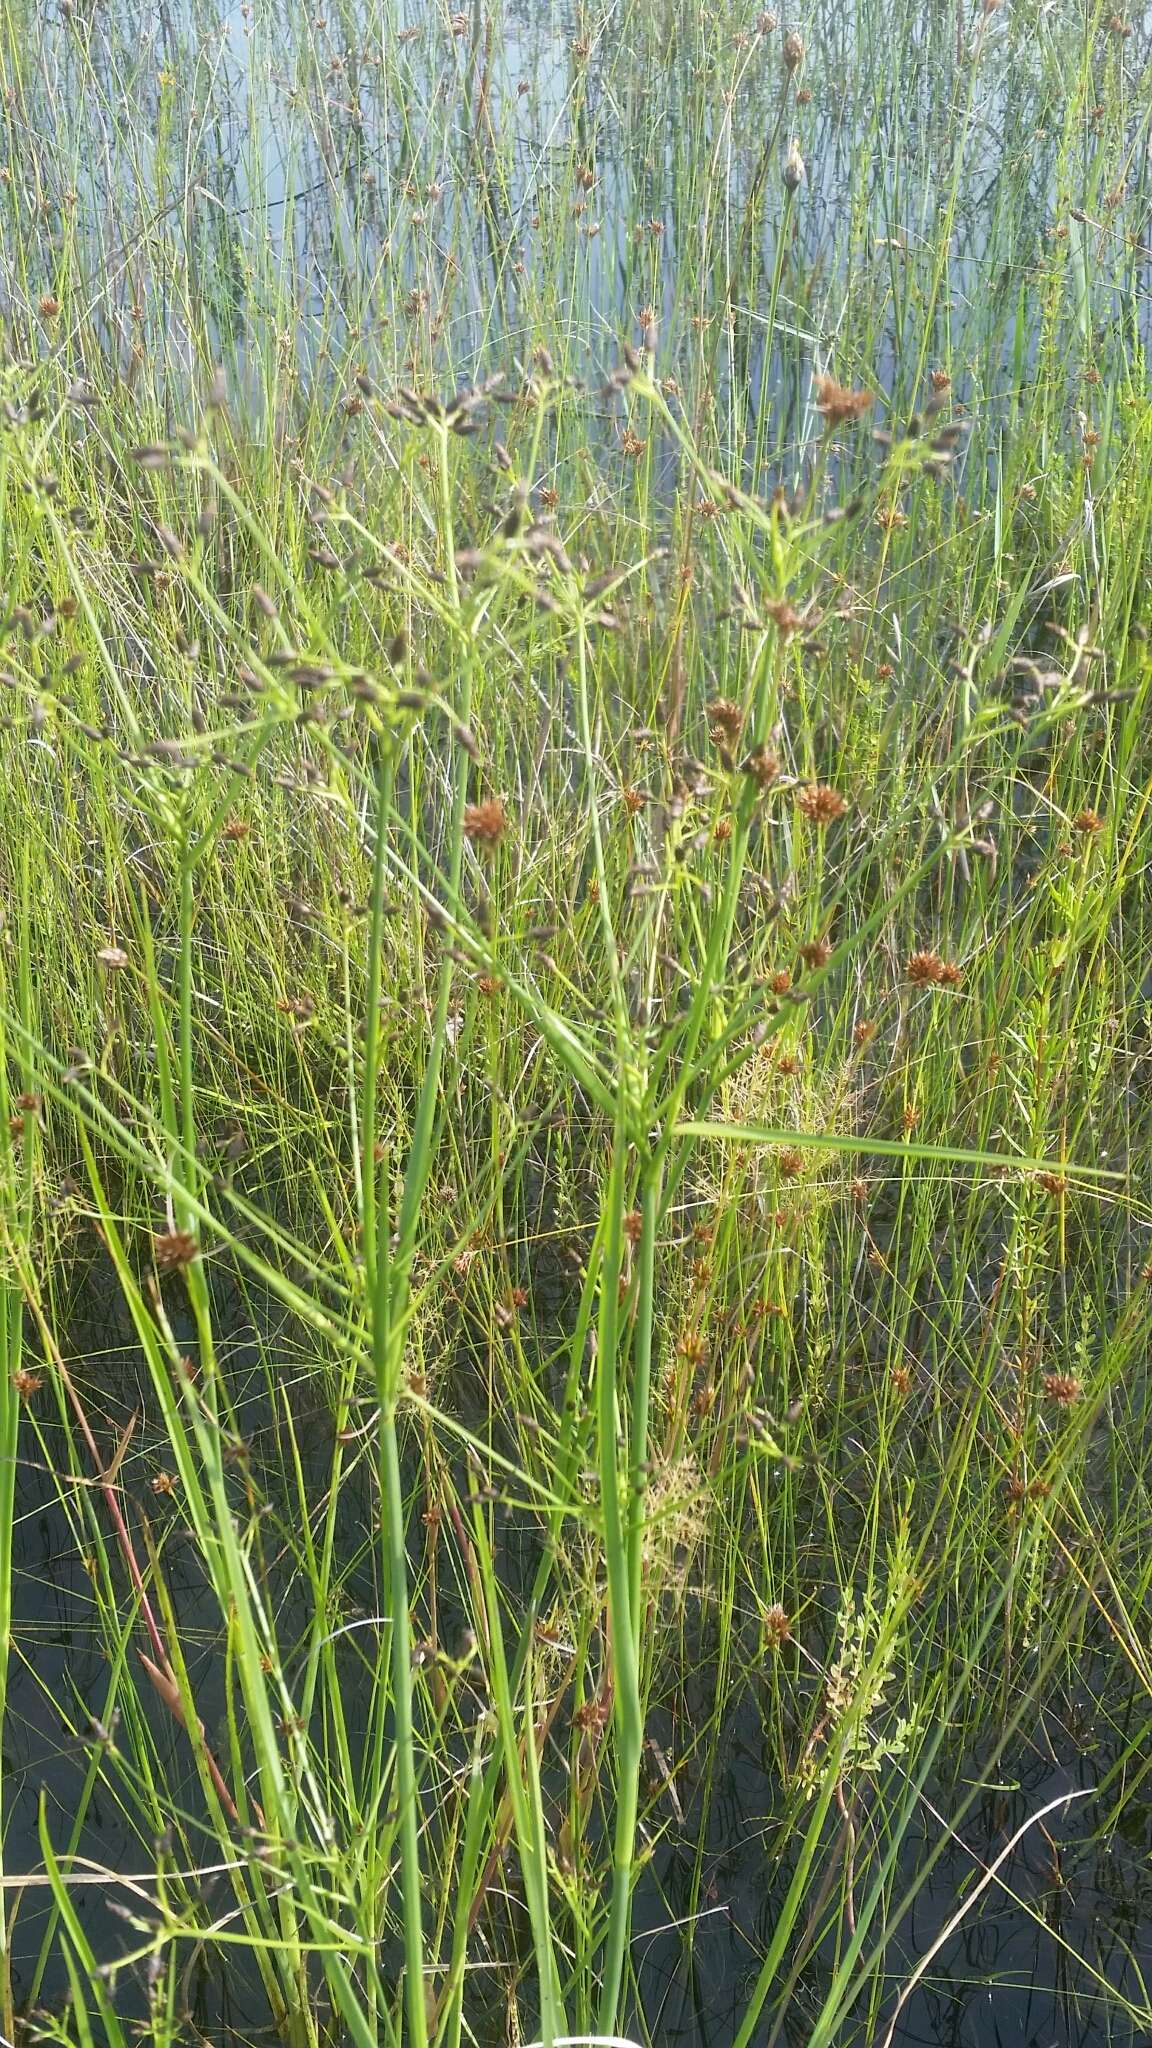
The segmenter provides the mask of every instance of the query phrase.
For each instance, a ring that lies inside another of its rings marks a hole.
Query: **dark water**
[[[884,2041],[890,2023],[899,2048],[1094,2048],[1149,2039],[1152,2019],[1146,1988],[1152,1959],[1152,1804],[1140,1770],[1142,1709],[1138,1698],[1110,1692],[1104,1655],[1089,1658],[1082,1694],[1030,1708],[1016,1733],[941,1764],[900,1847],[889,1903],[868,1944],[883,1941],[883,1994],[873,2014],[850,2011],[835,2039]],[[93,1726],[115,1733],[109,1667],[94,1612],[83,1520],[104,1510],[91,1490],[56,1486],[27,1435],[18,1486],[15,1643],[4,1754],[7,1876],[28,1875],[12,1935],[17,2002],[51,2010],[66,1992],[42,1870],[39,1809],[54,1845],[98,1866],[72,1893],[98,1962],[112,1966],[133,1941],[105,1873],[136,1874],[151,1891],[156,1849],[122,1813]],[[646,1764],[650,1825],[661,1840],[637,1891],[633,1951],[648,2038],[707,2048],[732,2041],[790,1880],[792,1860],[759,1702],[751,1696],[725,1727],[708,1790],[679,1773],[681,1810],[671,1813],[652,1754]],[[76,1368],[97,1434],[111,1446],[133,1406],[143,1411],[140,1441],[123,1468],[124,1500],[136,1530],[146,1515],[159,1540],[198,1707],[218,1748],[224,1745],[223,1659],[218,1612],[194,1554],[149,1491],[158,1437],[148,1424],[146,1382],[113,1299],[76,1321]],[[273,1510],[293,1513],[259,1365],[260,1341],[238,1305],[223,1316],[222,1349],[249,1443],[251,1477]],[[835,1887],[783,1966],[800,1965],[786,2004],[766,2007],[756,2041],[804,2044],[850,1929]],[[179,2001],[201,2034],[226,2043],[264,2034],[270,2019],[258,1981],[232,1952],[228,1968],[192,1950]],[[193,1816],[203,1807],[185,1739],[133,1671],[135,1635],[126,1658],[155,1747],[155,1768],[167,1802]],[[704,1720],[710,1707],[706,1651],[674,1714],[654,1718],[661,1755],[675,1757],[690,1741],[695,1699]],[[276,1594],[282,1641],[307,1620],[307,1591],[283,1571]],[[313,1445],[318,1492],[332,1451],[325,1410],[300,1406],[301,1437]],[[115,2002],[127,2019],[145,2020],[148,1988],[135,1967],[113,1979]],[[853,1819],[859,1843],[882,1825],[883,1802],[866,1791]],[[347,1694],[353,1737],[366,1680],[349,1661]],[[350,1486],[345,1539],[362,1530],[367,1502]],[[930,1949],[936,1952],[897,2014],[897,1997]],[[207,1876],[203,1896],[227,1904],[227,1880]],[[1020,1834],[993,1882],[976,1893],[982,1875]],[[65,1439],[47,1426],[47,1455],[59,1463]],[[855,1888],[858,1910],[867,1901],[868,1877]],[[938,1843],[954,1819],[954,1837],[941,1855]],[[365,1612],[375,1596],[365,1569]]]

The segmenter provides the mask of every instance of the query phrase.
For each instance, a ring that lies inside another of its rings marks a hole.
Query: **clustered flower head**
[[[1078,813],[1073,822],[1075,830],[1086,838],[1093,838],[1102,832],[1104,828],[1104,821],[1098,813],[1090,809],[1083,809]]]
[[[1074,1375],[1063,1373],[1048,1373],[1043,1376],[1043,1389],[1045,1396],[1059,1406],[1067,1408],[1073,1405],[1081,1398],[1083,1391],[1082,1382]]]
[[[853,390],[840,384],[829,375],[816,377],[815,383],[817,408],[830,428],[857,421],[870,409],[874,402],[874,394],[866,390]]]
[[[498,798],[490,798],[465,807],[463,818],[463,827],[466,837],[474,844],[487,849],[497,847],[508,830],[508,818],[502,801]]]
[[[831,786],[817,783],[803,787],[796,795],[797,807],[805,818],[818,827],[823,827],[842,817],[848,809],[847,800]]]
[[[957,987],[962,983],[963,977],[962,971],[956,963],[944,960],[939,953],[931,950],[917,950],[909,955],[905,970],[907,979],[915,986]]]
[[[715,744],[734,745],[740,734],[743,724],[743,713],[739,705],[730,699],[718,698],[707,706],[710,736]]]
[[[764,1615],[762,1627],[765,1646],[773,1650],[778,1650],[792,1638],[791,1619],[783,1605],[778,1602],[772,1605]]]
[[[172,1271],[189,1266],[198,1255],[199,1247],[196,1237],[190,1231],[170,1230],[154,1236],[152,1248],[155,1264],[159,1271]]]
[[[741,764],[742,772],[751,778],[762,791],[770,788],[779,774],[781,765],[778,755],[763,742],[753,750]]]

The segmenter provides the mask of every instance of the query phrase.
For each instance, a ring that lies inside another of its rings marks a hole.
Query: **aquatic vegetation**
[[[954,1930],[1008,1888],[1067,1973],[1052,2002],[1128,2037],[1149,2026],[1138,1838],[1152,1701],[1148,1655],[1148,701],[1147,26],[1083,11],[815,9],[800,20],[662,11],[398,14],[372,0],[312,17],[257,5],[157,20],[70,0],[48,19],[9,5],[0,42],[0,736],[6,793],[0,843],[0,1680],[3,1939],[0,2030],[87,2046],[262,2031],[297,2047],[567,2037],[897,2039]],[[1059,1805],[1028,1773],[1089,1771],[1093,1801]]]

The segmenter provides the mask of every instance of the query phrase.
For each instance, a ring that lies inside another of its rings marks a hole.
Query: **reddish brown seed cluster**
[[[471,843],[485,849],[493,849],[498,846],[507,833],[509,821],[502,801],[498,798],[491,798],[465,807],[463,818],[464,833]]]
[[[763,608],[765,614],[772,622],[783,639],[790,639],[803,630],[808,621],[806,614],[800,612],[786,599],[765,601]]]
[[[1063,1373],[1048,1373],[1043,1376],[1043,1389],[1045,1397],[1057,1405],[1066,1408],[1072,1406],[1081,1398],[1083,1391],[1082,1382],[1074,1375]]]
[[[741,765],[742,771],[763,791],[769,789],[779,776],[781,764],[779,758],[765,743],[752,750]]]
[[[808,821],[821,829],[845,815],[848,808],[847,800],[836,790],[830,786],[817,783],[804,787],[796,795],[796,806]]]
[[[874,394],[866,390],[853,390],[840,384],[831,376],[820,376],[815,380],[816,406],[830,429],[857,421],[874,405]]]
[[[715,744],[734,746],[739,738],[743,724],[743,714],[739,705],[732,700],[721,698],[710,702],[707,708],[710,736]]]
[[[189,1267],[199,1253],[199,1242],[191,1232],[178,1230],[170,1230],[154,1236],[152,1246],[153,1256],[157,1269],[161,1271],[171,1271]]]
[[[1104,829],[1104,820],[1096,811],[1087,808],[1080,811],[1073,821],[1074,829],[1085,838],[1092,838],[1100,834]]]
[[[963,972],[956,963],[947,961],[938,953],[932,950],[917,950],[910,954],[906,963],[905,973],[909,982],[920,987],[934,986],[952,988],[960,986],[963,979]]]

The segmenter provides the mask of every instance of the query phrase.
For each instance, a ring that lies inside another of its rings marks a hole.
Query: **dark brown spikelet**
[[[956,988],[963,984],[963,972],[957,963],[949,961],[943,962],[939,979],[941,987]]]
[[[190,1231],[170,1230],[154,1236],[152,1246],[153,1256],[157,1269],[161,1271],[172,1271],[188,1267],[199,1254],[198,1240]]]
[[[779,1152],[777,1163],[782,1177],[790,1179],[798,1178],[803,1172],[805,1160],[803,1151],[797,1147],[786,1147]]]
[[[752,751],[741,764],[741,771],[752,779],[763,792],[769,789],[778,777],[781,763],[778,756],[765,744],[761,744]]]
[[[804,943],[800,949],[800,956],[804,965],[811,970],[819,970],[826,966],[832,955],[832,947],[827,939],[820,939]]]
[[[1061,1199],[1067,1194],[1069,1184],[1066,1177],[1053,1171],[1043,1171],[1036,1176],[1037,1184],[1044,1192],[1056,1199]]]
[[[945,965],[940,955],[933,951],[923,950],[910,953],[905,970],[907,979],[916,986],[925,986],[939,984],[944,977]]]
[[[1092,838],[1104,831],[1104,820],[1098,813],[1091,809],[1085,808],[1078,813],[1073,822],[1075,831],[1087,838]]]
[[[465,807],[463,821],[464,833],[471,843],[486,849],[495,849],[506,835],[509,821],[502,801],[498,798],[491,798]]]
[[[718,698],[707,706],[710,736],[715,744],[734,746],[740,735],[743,724],[743,714],[739,705],[730,699]]]
[[[640,1241],[643,1234],[643,1216],[641,1211],[635,1209],[625,1214],[622,1223],[623,1234],[628,1242],[633,1245],[637,1245]]]
[[[805,818],[818,827],[824,827],[843,816],[848,808],[847,800],[830,785],[812,784],[801,789],[796,796],[797,807]]]
[[[853,390],[840,384],[832,376],[823,375],[815,379],[816,406],[830,428],[857,421],[870,409],[874,402],[874,395],[866,390]]]
[[[805,48],[802,37],[794,31],[790,31],[784,36],[781,53],[783,67],[787,76],[791,77],[799,68],[804,58]]]
[[[786,599],[766,601],[762,610],[772,622],[783,639],[790,639],[813,621],[808,615],[800,612]]]

